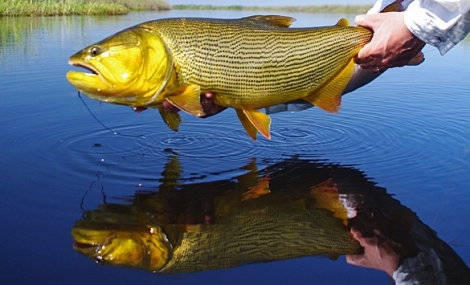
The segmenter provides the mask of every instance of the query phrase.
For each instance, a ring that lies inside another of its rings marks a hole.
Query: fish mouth
[[[98,253],[100,248],[100,245],[96,244],[83,243],[79,242],[74,242],[73,245],[73,249],[85,255],[92,256]]]
[[[73,66],[75,67],[79,67],[84,69],[88,71],[93,75],[99,75],[98,71],[96,70],[91,66],[83,63],[75,62],[73,60],[69,60],[68,64]]]
[[[107,99],[103,91],[109,89],[111,85],[107,79],[99,72],[97,68],[92,65],[82,61],[78,61],[70,59],[68,63],[75,67],[79,67],[85,69],[85,71],[72,70],[66,73],[66,77],[69,82],[82,93],[86,94],[86,95],[95,99],[100,100]]]
[[[73,244],[73,248],[77,250],[89,250],[96,249],[99,245],[91,243],[84,243],[75,241]]]

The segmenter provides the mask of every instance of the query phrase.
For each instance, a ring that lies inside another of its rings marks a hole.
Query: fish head
[[[69,82],[81,92],[93,99],[106,102],[126,105],[135,107],[158,103],[160,93],[164,88],[168,81],[172,70],[173,62],[171,55],[164,41],[156,33],[141,27],[133,27],[118,33],[85,48],[70,57],[69,64],[75,66],[84,68],[90,72],[69,71],[66,76]]]
[[[171,258],[171,245],[165,235],[161,228],[149,225],[145,226],[127,225],[118,225],[107,223],[106,224],[86,221],[79,221],[74,227],[71,232],[74,240],[73,248],[77,251],[84,255],[94,259],[97,263],[107,265],[127,267],[156,271],[162,270]]]

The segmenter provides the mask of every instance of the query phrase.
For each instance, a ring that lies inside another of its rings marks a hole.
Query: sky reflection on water
[[[67,58],[81,48],[131,25],[159,17],[179,16],[183,12],[173,11],[161,14],[143,13],[120,17],[0,18],[1,30],[0,63],[1,85],[2,161],[0,168],[2,174],[1,199],[3,233],[1,251],[6,259],[0,276],[6,283],[69,284],[99,283],[116,284],[135,281],[192,284],[286,283],[303,284],[313,280],[321,280],[325,283],[371,284],[386,283],[387,278],[382,272],[347,265],[343,256],[335,262],[325,258],[302,258],[270,263],[244,266],[233,269],[172,276],[152,275],[141,271],[108,266],[98,266],[72,249],[73,240],[70,230],[83,213],[82,209],[93,210],[103,204],[103,195],[96,186],[87,194],[90,184],[99,178],[104,188],[108,203],[126,204],[140,190],[155,192],[166,180],[163,171],[170,158],[176,154],[181,165],[180,182],[184,187],[217,181],[232,181],[247,172],[245,168],[255,157],[258,169],[269,169],[281,162],[296,156],[303,161],[320,161],[324,164],[332,163],[363,172],[366,177],[394,195],[393,199],[408,207],[466,262],[470,264],[470,246],[467,208],[470,185],[470,133],[468,63],[470,59],[468,43],[463,42],[442,58],[432,47],[425,47],[426,62],[418,67],[409,67],[391,70],[371,84],[345,97],[339,115],[331,115],[315,108],[295,113],[281,113],[273,115],[272,140],[250,141],[231,110],[203,120],[183,114],[184,121],[178,133],[173,133],[162,123],[157,113],[150,110],[137,115],[126,107],[103,104],[84,98],[86,104],[98,119],[117,134],[103,128],[90,114],[65,79],[65,74],[69,69]],[[341,15],[327,15],[295,14],[299,26],[333,25]],[[212,12],[210,17],[240,17],[250,13]],[[292,176],[293,186],[302,185]],[[202,16],[204,12],[193,11],[195,16]],[[81,209],[81,202],[86,193],[86,199]]]

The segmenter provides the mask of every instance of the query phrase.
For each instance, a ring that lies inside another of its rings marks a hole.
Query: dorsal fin
[[[336,24],[336,26],[343,26],[345,27],[350,26],[350,25],[349,21],[345,18],[341,18]]]
[[[276,15],[253,15],[255,16],[251,16],[243,18],[243,20],[259,21],[270,26],[275,27],[281,27],[288,28],[297,19],[295,19],[291,17]]]

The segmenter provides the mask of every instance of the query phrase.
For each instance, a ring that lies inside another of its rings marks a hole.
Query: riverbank
[[[171,9],[171,5],[164,1],[158,0],[3,0],[0,4],[0,16],[48,16],[71,15],[123,15],[129,13],[130,11],[167,10]]]
[[[0,16],[48,16],[71,15],[123,15],[133,11],[147,11],[178,10],[243,10],[252,11],[295,12],[318,13],[347,13],[356,14],[365,13],[372,5],[346,5],[294,6],[276,6],[268,7],[235,5],[229,6],[197,5],[173,5],[161,0],[3,0],[0,4]]]
[[[238,5],[224,6],[202,5],[173,5],[172,8],[174,10],[236,10],[259,11],[272,11],[295,12],[318,13],[345,13],[358,14],[367,12],[372,6],[372,5],[325,5],[293,6],[274,6],[270,7],[252,6],[242,6]]]

